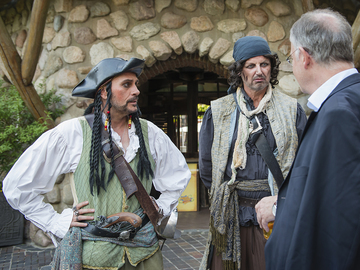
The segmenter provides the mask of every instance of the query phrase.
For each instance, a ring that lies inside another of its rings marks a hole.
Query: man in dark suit
[[[304,132],[291,170],[279,191],[275,222],[273,232],[265,248],[266,266],[267,270],[292,269],[320,270],[339,269],[360,269],[360,76],[354,66],[351,27],[341,14],[328,10],[317,10],[304,14],[293,26],[290,32],[290,40],[292,44],[292,58],[293,72],[304,93],[311,95],[308,101],[308,106],[315,111],[310,116]],[[260,213],[260,224],[264,224],[274,218]]]

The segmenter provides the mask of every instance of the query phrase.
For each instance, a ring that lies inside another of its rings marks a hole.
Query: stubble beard
[[[243,84],[245,85],[253,91],[257,92],[260,91],[261,91],[268,87],[270,83],[265,76],[260,76],[254,77],[250,83],[244,83],[249,81],[247,76],[244,76],[243,80]],[[258,83],[254,80],[257,79],[260,78],[264,79],[264,81]]]
[[[269,85],[269,82],[265,81],[261,83],[257,83],[251,84],[254,86],[251,89],[255,91],[261,91],[265,89],[265,88],[267,89]]]
[[[130,109],[129,107],[129,103],[133,101],[137,101],[139,99],[130,99],[132,100],[128,100],[125,105],[118,105],[113,103],[112,108],[113,106],[113,110],[114,109],[122,114],[124,114],[129,115],[135,113],[138,109],[137,104],[136,102],[136,106],[131,105]]]

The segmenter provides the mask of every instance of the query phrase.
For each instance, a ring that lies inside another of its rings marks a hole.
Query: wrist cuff
[[[277,203],[276,201],[273,205],[272,210],[273,215],[276,216],[277,207]]]

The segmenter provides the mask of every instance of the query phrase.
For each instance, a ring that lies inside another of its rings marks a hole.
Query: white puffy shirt
[[[46,132],[23,153],[7,175],[3,182],[3,192],[10,205],[24,214],[25,218],[31,221],[42,230],[48,233],[56,244],[55,237],[63,238],[69,229],[73,214],[72,209],[68,208],[63,210],[61,214],[57,213],[51,205],[43,201],[43,195],[52,190],[59,175],[74,172],[78,165],[82,151],[83,143],[83,132],[78,119],[71,119],[60,124],[54,128]],[[184,157],[165,133],[151,122],[148,122],[148,135],[150,150],[156,165],[153,182],[155,189],[162,193],[156,202],[167,216],[177,205],[178,199],[190,180],[191,174]],[[133,160],[139,147],[139,140],[135,132],[135,128],[133,124],[129,132],[130,142],[124,157],[129,163]],[[113,131],[113,138],[123,150],[120,136]]]

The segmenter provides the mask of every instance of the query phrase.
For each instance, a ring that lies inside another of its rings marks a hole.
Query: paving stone
[[[162,251],[163,257],[164,269],[171,270],[184,270],[199,269],[200,264],[206,243],[208,230],[188,230],[182,231],[182,236],[178,239],[169,239],[165,241]],[[26,244],[6,247],[0,247],[0,270],[13,270],[17,269],[26,270],[32,270],[37,269],[44,270],[48,270],[52,269],[49,265],[54,254],[55,247],[41,248]]]

